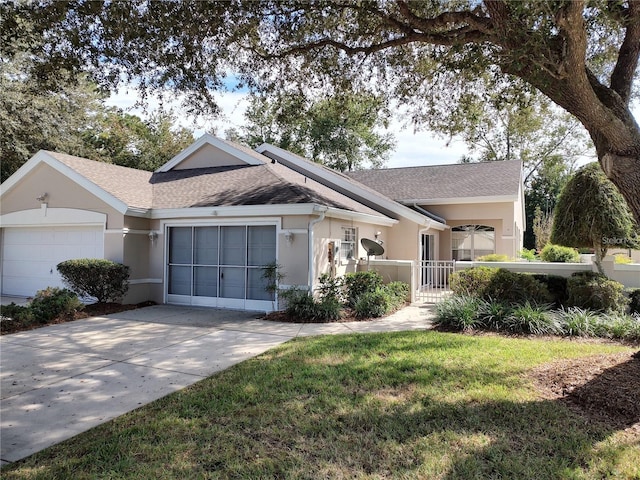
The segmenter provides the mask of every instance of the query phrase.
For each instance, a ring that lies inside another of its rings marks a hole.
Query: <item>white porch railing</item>
[[[449,277],[455,270],[455,261],[449,261],[431,260],[429,261],[421,261],[417,270],[414,276],[415,285],[418,286],[415,296],[415,302],[432,303],[436,303],[440,301],[450,294],[449,281]]]

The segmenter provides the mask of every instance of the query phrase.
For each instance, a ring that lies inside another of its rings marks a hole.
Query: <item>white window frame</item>
[[[340,257],[340,262],[343,264],[347,263],[353,260],[357,260],[358,231],[357,227],[347,226],[341,226],[341,244],[339,253]],[[347,257],[347,253],[350,249],[354,252],[352,257]],[[345,245],[351,245],[354,247],[351,249]]]
[[[452,234],[457,231],[464,231],[469,233],[471,242],[470,249],[453,249],[453,237],[452,240],[452,245],[451,252],[452,258],[455,258],[454,252],[464,250],[470,250],[470,258],[472,262],[480,255],[476,255],[476,250],[481,250],[483,256],[484,255],[496,252],[496,243],[495,228],[489,225],[481,225],[461,225],[452,227]],[[489,231],[493,233],[493,248],[491,251],[484,249],[476,249],[475,243],[475,239],[477,232],[483,232],[481,231],[489,232]]]

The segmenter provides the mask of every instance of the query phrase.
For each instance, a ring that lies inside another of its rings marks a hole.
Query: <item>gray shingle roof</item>
[[[520,184],[522,164],[518,161],[505,161],[503,162],[493,162],[379,169],[345,172],[349,177],[397,201],[416,200],[427,200],[478,197],[517,196]]]
[[[267,157],[260,158],[267,163],[256,165],[219,167],[177,170],[156,173],[134,169],[53,152],[47,152],[53,157],[65,164],[90,181],[131,207],[161,209],[218,206],[295,204],[316,204],[379,216],[380,213],[302,175],[280,164],[272,164]]]

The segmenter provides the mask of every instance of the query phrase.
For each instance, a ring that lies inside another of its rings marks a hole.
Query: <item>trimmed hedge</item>
[[[567,305],[572,306],[599,311],[625,312],[628,301],[624,294],[624,286],[620,283],[610,279],[603,275],[591,272],[576,272],[567,280],[567,290],[568,296]]]
[[[520,303],[524,302],[549,303],[554,300],[546,285],[530,274],[516,273],[503,269],[484,267],[475,267],[470,269],[457,272],[451,275],[450,280],[451,289],[456,295],[471,296],[486,300],[494,300],[503,302]]]
[[[93,297],[100,303],[120,301],[128,290],[129,267],[112,261],[101,259],[77,259],[62,262],[56,266],[67,286],[81,297]]]

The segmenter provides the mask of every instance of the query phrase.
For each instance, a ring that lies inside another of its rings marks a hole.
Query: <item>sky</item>
[[[459,141],[453,141],[448,147],[446,140],[442,138],[437,138],[434,134],[422,131],[414,134],[412,127],[404,127],[400,121],[394,119],[386,133],[392,133],[396,140],[396,149],[385,166],[389,168],[441,164],[456,164],[462,156],[468,152],[465,144]],[[225,130],[232,127],[241,128],[244,123],[244,112],[247,106],[246,93],[236,92],[215,95],[224,114],[220,119],[213,121],[207,121],[201,118],[195,119],[182,113],[178,101],[174,103],[164,101],[165,108],[171,107],[177,115],[179,124],[194,131],[197,138],[205,132],[214,131],[217,136],[224,137]],[[138,94],[134,87],[129,87],[112,94],[106,103],[111,106],[116,106],[130,113],[135,114],[143,118],[147,116],[141,108],[136,106]],[[160,105],[156,98],[150,98],[148,102],[148,110],[154,110]]]

